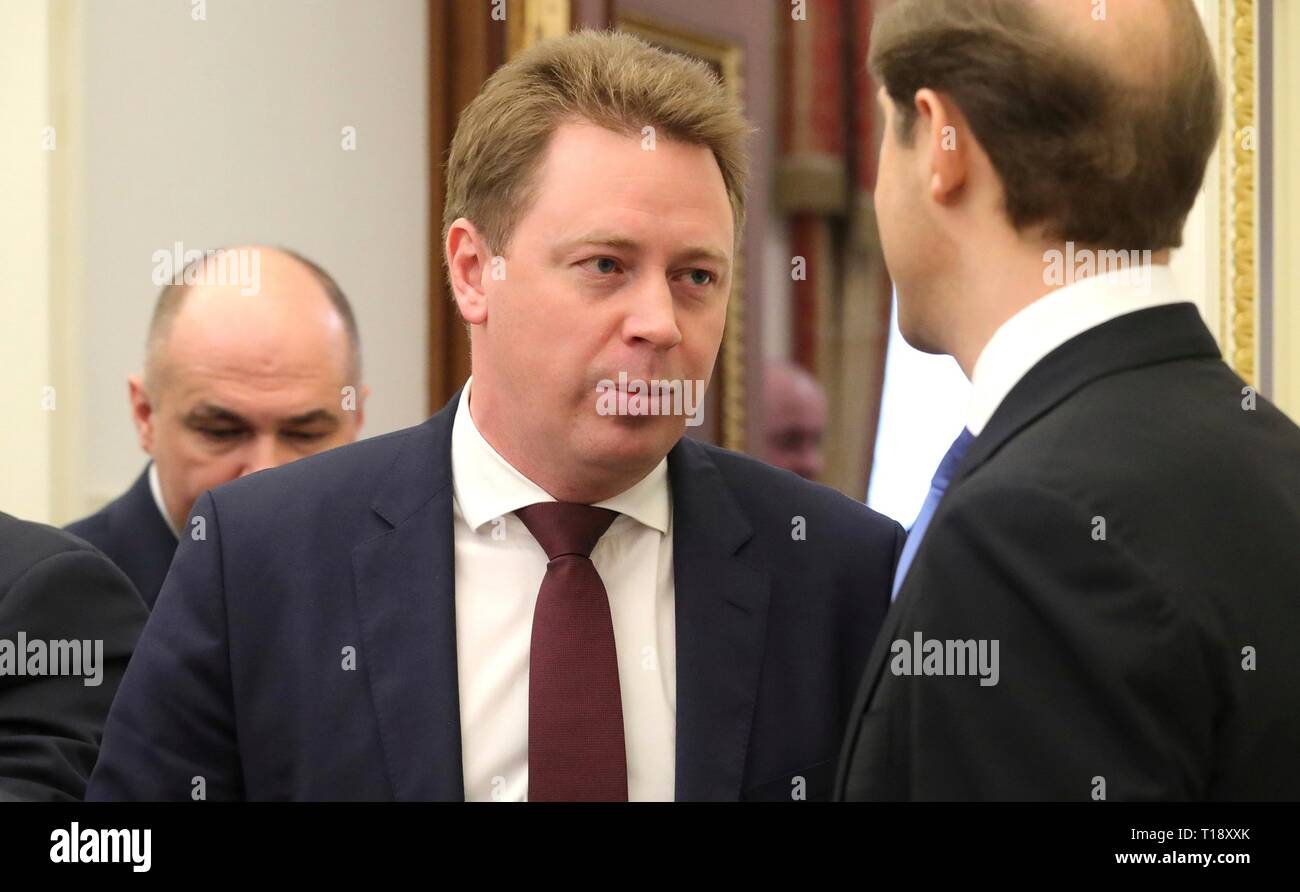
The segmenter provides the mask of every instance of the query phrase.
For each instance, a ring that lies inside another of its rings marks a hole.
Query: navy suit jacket
[[[1300,429],[1261,396],[1252,403],[1245,382],[1228,368],[1194,305],[1180,302],[1129,313],[1080,334],[1047,355],[1012,389],[967,453],[930,523],[869,663],[846,740],[836,794],[853,800],[1300,800]],[[930,642],[1000,642],[998,684],[984,686],[970,674],[914,674],[894,642],[914,642],[918,634]]]
[[[150,608],[154,605],[177,547],[177,539],[159,511],[150,489],[147,466],[127,492],[94,514],[70,524],[65,529],[95,546],[129,577]]]
[[[293,800],[458,800],[464,797],[456,652],[451,445],[455,400],[418,427],[360,442],[226,484],[202,496],[112,709],[88,799],[126,800],[206,799]],[[838,493],[738,454],[682,439],[668,455],[674,515],[677,704],[675,792],[678,800],[828,798],[852,699],[884,613],[903,532],[897,524]],[[355,669],[344,668],[347,653],[355,653]]]
[[[70,674],[33,675],[0,674],[0,801],[77,801],[84,796],[110,706],[148,614],[144,604],[124,574],[90,546],[67,533],[0,513],[0,638],[15,646],[21,633],[31,641],[96,641],[102,643],[101,683],[86,685],[86,676]]]

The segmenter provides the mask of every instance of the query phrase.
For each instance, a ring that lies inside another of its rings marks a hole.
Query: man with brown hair
[[[968,424],[942,463],[899,562],[893,607],[867,667],[846,741],[836,794],[853,799],[1239,799],[1300,797],[1300,647],[1300,430],[1226,367],[1195,306],[1182,301],[1167,268],[1219,132],[1221,92],[1207,39],[1191,1],[1098,4],[1084,0],[897,0],[876,23],[871,60],[886,121],[876,201],[885,256],[898,290],[900,331],[918,349],[952,355],[973,382]]]
[[[421,425],[225,485],[199,498],[190,522],[203,518],[206,538],[183,542],[111,714],[91,799],[473,799],[477,800],[826,799],[856,683],[884,613],[902,528],[846,497],[750,459],[682,437],[720,347],[743,209],[747,123],[706,66],[619,34],[580,33],[539,45],[497,71],[462,115],[448,160],[444,249],[452,292],[472,335],[472,378],[438,415]]]

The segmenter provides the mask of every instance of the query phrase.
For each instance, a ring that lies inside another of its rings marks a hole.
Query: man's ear
[[[949,97],[937,93],[929,88],[917,91],[915,102],[918,115],[916,138],[924,150],[920,154],[928,182],[931,198],[940,205],[949,206],[955,202],[966,183],[969,170],[973,136],[966,121]]]
[[[371,391],[369,385],[363,385],[358,394],[357,404],[354,411],[355,419],[354,434],[359,433],[364,423],[365,413],[365,403]]]
[[[462,217],[453,222],[449,229],[445,247],[452,290],[460,312],[465,321],[472,325],[481,324],[487,320],[486,277],[490,274],[491,258],[485,241],[472,222]]]
[[[129,399],[133,424],[135,425],[141,449],[152,456],[153,452],[156,419],[154,409],[140,376],[132,373],[128,378]]]

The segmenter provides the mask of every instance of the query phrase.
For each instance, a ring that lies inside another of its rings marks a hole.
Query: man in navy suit
[[[801,800],[827,797],[854,690],[885,611],[902,528],[851,499],[746,457],[685,439],[721,341],[743,211],[748,124],[707,67],[624,35],[582,33],[539,45],[498,71],[462,116],[448,162],[443,246],[453,293],[472,335],[472,378],[458,395],[426,423],[231,483],[201,496],[112,712],[89,795],[92,799]]]
[[[363,419],[366,388],[360,386],[360,339],[350,304],[333,278],[316,264],[293,252],[259,246],[229,248],[190,261],[158,295],[149,330],[144,375],[127,378],[133,419],[142,449],[153,459],[125,493],[94,514],[68,525],[67,530],[97,546],[129,577],[151,608],[155,602],[177,546],[177,537],[195,500],[203,491],[238,477],[354,441]]]
[[[967,425],[943,461],[899,562],[894,605],[866,671],[846,740],[836,793],[849,800],[1293,800],[1300,797],[1300,429],[1223,363],[1219,346],[1168,268],[1222,127],[1221,90],[1210,44],[1192,0],[1110,5],[1109,14],[1088,3],[900,0],[876,21],[871,53],[884,119],[877,206],[884,253],[897,288],[899,331],[918,349],[952,355],[973,383]]]

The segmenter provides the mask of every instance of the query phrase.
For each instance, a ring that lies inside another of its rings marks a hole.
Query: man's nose
[[[657,349],[668,350],[681,342],[682,336],[676,320],[676,310],[671,287],[665,279],[650,284],[637,296],[635,306],[625,322],[624,331],[628,340],[645,342]]]
[[[242,477],[263,470],[275,467],[283,463],[278,453],[276,438],[272,435],[257,435],[250,445],[240,475]]]
[[[824,460],[820,447],[816,445],[806,445],[798,453],[797,463],[799,468],[798,473],[806,479],[813,480],[819,480],[824,469]]]

